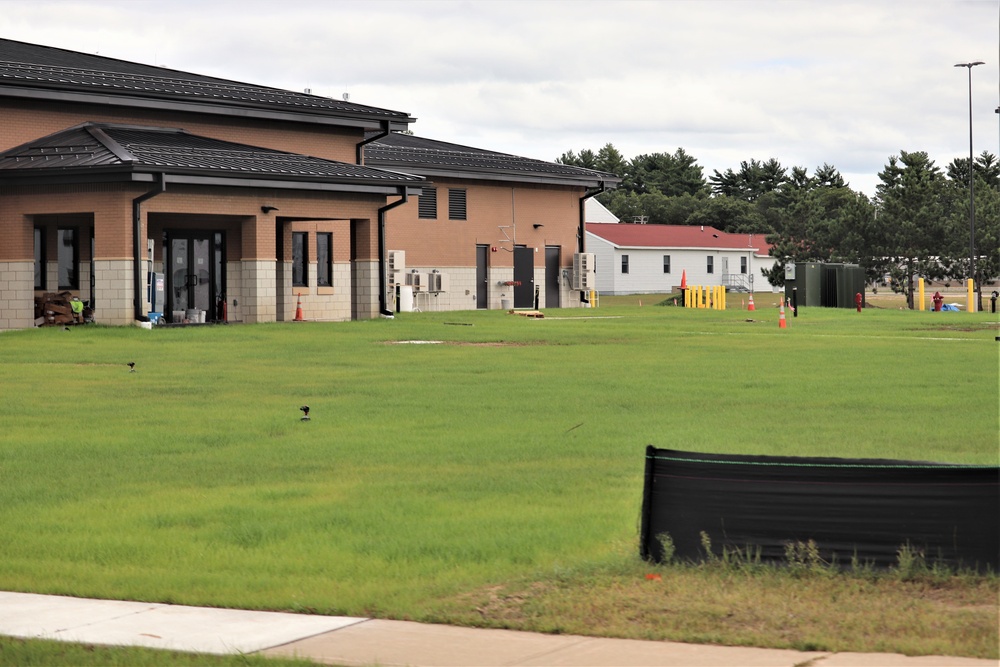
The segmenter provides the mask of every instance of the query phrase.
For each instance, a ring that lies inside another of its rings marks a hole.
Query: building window
[[[318,233],[316,237],[317,265],[317,278],[316,282],[317,286],[332,286],[332,233]]]
[[[671,272],[670,267],[670,255],[663,255],[663,273],[668,274]]]
[[[307,240],[308,234],[305,232],[292,232],[292,282],[293,286],[308,286],[308,280],[307,263],[308,259],[308,244]]]
[[[79,289],[79,251],[77,230],[73,228],[60,228],[58,232],[58,289]]]
[[[46,285],[47,261],[45,245],[45,236],[44,229],[40,228],[34,228],[34,290],[46,290]]]
[[[714,274],[714,256],[707,256],[707,274]]]
[[[740,258],[741,268],[741,274],[747,274],[748,266],[748,262],[746,257],[742,257]]]
[[[621,255],[621,274],[629,274],[629,255]]]
[[[424,187],[418,198],[418,218],[425,219],[437,219],[437,189],[432,187]]]
[[[467,220],[466,201],[466,189],[449,189],[449,219],[454,220]]]

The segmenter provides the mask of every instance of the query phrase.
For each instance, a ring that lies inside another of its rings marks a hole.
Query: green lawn
[[[709,452],[895,458],[983,464],[998,463],[998,331],[995,315],[807,309],[780,331],[776,309],[710,311],[656,306],[652,295],[642,306],[605,299],[600,309],[550,310],[541,321],[500,312],[408,313],[389,321],[168,328],[51,328],[0,334],[0,563],[0,589],[176,603],[474,623],[460,608],[468,596],[513,582],[644,570],[636,555],[645,445]],[[510,627],[546,628],[530,619],[505,623]],[[302,404],[311,406],[311,421],[300,421]],[[479,613],[484,624],[506,624]]]

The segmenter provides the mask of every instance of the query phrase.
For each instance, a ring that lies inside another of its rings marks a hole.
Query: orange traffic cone
[[[304,321],[302,308],[301,305],[301,295],[299,292],[297,303],[295,316],[294,321]]]
[[[779,328],[783,329],[787,329],[787,324],[786,320],[784,306],[783,301],[780,305],[779,316]]]
[[[749,297],[749,305],[747,309],[749,311],[755,311],[755,307],[752,292]]]

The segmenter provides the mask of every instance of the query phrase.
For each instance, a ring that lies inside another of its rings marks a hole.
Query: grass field
[[[998,456],[998,326],[989,314],[805,309],[780,331],[776,309],[758,301],[758,311],[698,311],[652,305],[663,297],[603,298],[600,309],[549,311],[541,321],[498,312],[418,313],[377,321],[153,329],[86,327],[9,332],[0,335],[0,478],[0,590],[393,618],[688,641],[997,657],[997,577],[787,575],[693,567],[662,568],[662,582],[649,583],[636,551],[645,445],[706,452],[896,458],[996,465]],[[883,620],[863,631],[865,609]],[[829,622],[831,598],[844,627]],[[311,421],[300,421],[302,404],[311,406]],[[804,626],[789,621],[799,603]]]

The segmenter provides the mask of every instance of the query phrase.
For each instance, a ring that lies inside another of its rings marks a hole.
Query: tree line
[[[891,156],[881,172],[874,198],[853,190],[834,166],[825,163],[810,172],[804,167],[784,167],[777,159],[742,161],[738,169],[715,170],[707,179],[696,159],[681,148],[672,153],[649,153],[627,159],[610,143],[598,150],[566,151],[556,162],[613,173],[622,180],[619,187],[596,197],[623,222],[681,225],[710,225],[726,232],[764,234],[776,263],[762,272],[775,285],[783,284],[785,263],[810,262],[855,262],[864,268],[869,282],[881,285],[887,276],[893,290],[905,292],[912,309],[915,277],[921,276],[933,282],[957,281],[968,277],[970,260],[969,158],[956,158],[942,170],[925,152],[917,151]],[[975,215],[976,287],[1000,277],[1000,161],[986,150],[972,161]]]

